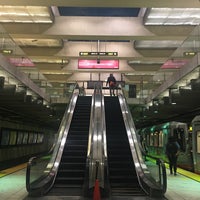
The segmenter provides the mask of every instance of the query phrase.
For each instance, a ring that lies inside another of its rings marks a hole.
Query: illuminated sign
[[[183,59],[181,60],[182,59],[178,60],[170,59],[171,60],[167,60],[161,67],[161,69],[175,69],[180,68],[189,62],[188,61],[188,60]]]
[[[104,60],[99,59],[95,60],[79,60],[78,63],[78,68],[81,69],[119,69],[119,60]]]
[[[2,48],[1,53],[6,54],[12,54],[13,51],[8,49],[3,49]]]
[[[196,55],[196,52],[184,52],[183,55],[186,56],[192,56]]]
[[[118,52],[79,52],[79,56],[118,56]]]
[[[28,67],[32,67],[35,66],[33,62],[28,58],[27,58],[21,57],[23,58],[9,58],[9,62],[14,65],[18,67],[24,66]]]

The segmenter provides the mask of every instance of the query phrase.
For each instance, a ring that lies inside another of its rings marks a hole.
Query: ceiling
[[[190,97],[196,97],[198,90],[191,94],[192,90],[180,93],[178,82],[174,77],[172,84],[162,89],[165,84],[175,74],[179,73],[184,66],[191,63],[195,55],[187,55],[183,53],[199,51],[198,30],[200,1],[194,0],[189,2],[180,0],[174,1],[170,0],[165,2],[144,0],[138,1],[125,0],[117,2],[113,0],[107,1],[82,0],[74,1],[49,1],[35,0],[31,2],[23,0],[19,2],[15,0],[11,2],[0,0],[0,29],[1,33],[0,40],[2,57],[7,59],[0,62],[2,75],[4,79],[4,85],[10,85],[17,84],[17,92],[22,91],[26,93],[18,96],[23,99],[27,97],[27,92],[31,93],[32,102],[37,102],[48,110],[43,112],[50,122],[59,121],[64,109],[54,106],[67,101],[71,83],[78,82],[80,86],[88,80],[100,80],[105,81],[111,71],[118,80],[123,80],[128,85],[136,85],[137,91],[137,99],[128,98],[137,127],[144,126],[150,123],[157,123],[164,121],[177,119],[188,121],[192,120],[193,114],[189,114],[193,109],[198,115],[199,99]],[[78,69],[78,59],[119,60],[119,69]],[[21,100],[16,104],[9,95],[0,99],[2,116],[9,110],[11,117],[19,116]],[[117,52],[117,56],[80,56],[80,52]],[[24,104],[23,115],[28,116],[27,108],[37,119],[36,107]],[[191,71],[178,78],[185,81],[185,88],[191,81]],[[176,93],[180,103],[172,106],[171,97]],[[199,69],[195,68],[195,79],[199,78]],[[169,10],[169,8],[176,8],[176,10]],[[10,104],[6,105],[9,98]],[[40,121],[44,120],[41,115]],[[22,73],[26,73],[26,78]]]

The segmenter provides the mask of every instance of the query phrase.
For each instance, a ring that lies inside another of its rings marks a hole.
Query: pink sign
[[[81,69],[119,69],[119,60],[104,60],[99,59],[95,60],[79,60],[78,63],[78,68]]]
[[[22,66],[31,67],[36,66],[34,64],[30,59],[22,57],[23,58],[9,58],[9,62],[14,65],[17,66]]]
[[[178,60],[173,59],[166,61],[161,67],[161,69],[175,69],[180,68],[184,65],[188,63],[188,60]]]

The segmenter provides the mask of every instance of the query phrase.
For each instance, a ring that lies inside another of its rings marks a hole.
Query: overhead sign
[[[192,56],[196,55],[196,52],[184,52],[183,55],[186,56]]]
[[[21,58],[9,58],[9,62],[12,64],[13,64],[18,67],[26,66],[27,67],[33,67],[36,65],[28,58],[23,57]]]
[[[118,56],[118,52],[79,52],[79,56]]]
[[[6,54],[12,54],[13,51],[9,49],[3,49],[2,48],[1,53]]]
[[[99,63],[98,60],[82,60],[82,59],[78,61],[78,69],[119,69],[119,60],[99,60]]]

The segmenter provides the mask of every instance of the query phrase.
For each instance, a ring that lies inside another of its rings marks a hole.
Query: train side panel
[[[200,174],[200,116],[196,116],[192,121],[192,144],[193,148],[192,150],[194,162],[194,169],[195,173],[196,173]]]
[[[188,129],[187,124],[179,122],[170,122],[146,128],[143,128],[145,129],[139,131],[140,136],[141,136],[143,141],[141,141],[147,143],[145,144],[148,150],[148,154],[162,159],[166,162],[168,162],[167,155],[166,157],[165,149],[169,136],[174,136],[177,140],[180,146],[181,150],[180,154],[178,158],[178,166],[182,168],[186,169],[190,171],[193,171],[193,161],[190,147],[188,141]]]

